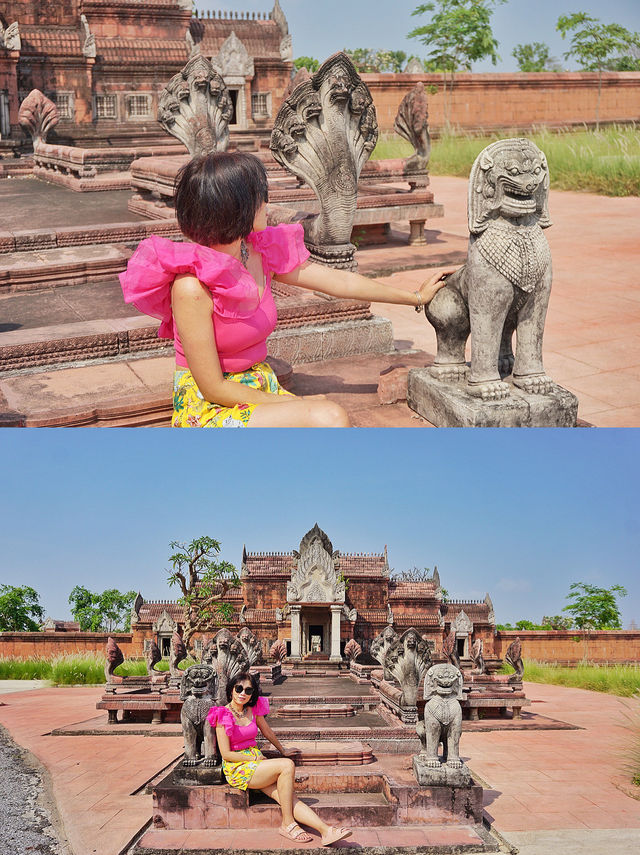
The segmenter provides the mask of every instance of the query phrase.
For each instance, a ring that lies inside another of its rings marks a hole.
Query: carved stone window
[[[70,92],[53,92],[50,99],[55,103],[61,120],[72,120],[75,118],[74,103],[74,93]]]
[[[271,117],[271,93],[252,93],[252,116],[254,120],[266,119]]]
[[[94,117],[97,119],[117,119],[117,99],[115,94],[96,94],[94,97]]]
[[[125,99],[127,118],[132,119],[145,119],[151,117],[151,95],[147,94],[128,94]]]

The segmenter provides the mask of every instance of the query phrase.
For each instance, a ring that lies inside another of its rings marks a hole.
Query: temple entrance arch
[[[334,662],[340,662],[342,658],[340,652],[340,623],[342,610],[345,600],[345,584],[339,572],[339,553],[334,551],[328,536],[316,525],[302,539],[299,552],[294,552],[295,564],[291,574],[291,580],[287,585],[287,600],[291,614],[291,658],[295,661],[309,655],[324,655]]]

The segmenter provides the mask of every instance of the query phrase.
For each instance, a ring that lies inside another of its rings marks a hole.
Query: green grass
[[[22,659],[0,658],[0,679],[26,680],[35,679],[48,680],[57,685],[100,684],[105,682],[104,669],[106,660],[104,656],[92,654],[66,654],[49,659]],[[126,659],[115,671],[116,676],[141,676],[147,674],[145,660]],[[166,672],[169,668],[169,662],[164,660],[155,665],[158,670]],[[183,670],[195,661],[189,658],[180,663],[179,668]]]
[[[553,133],[545,129],[524,135],[533,140],[545,153],[548,160],[552,189],[585,191],[610,196],[640,196],[640,130],[635,126],[613,126],[603,127],[599,132],[570,130]],[[474,136],[462,133],[450,133],[433,141],[429,168],[432,175],[468,177],[473,162],[482,149],[495,140],[512,136],[523,136],[508,129],[490,136]],[[385,136],[380,139],[372,156],[373,160],[412,155],[413,149],[409,143],[396,136]]]
[[[580,664],[573,668],[565,667],[552,664],[533,661],[525,661],[524,680],[534,682],[559,685],[596,691],[627,697],[632,697],[640,691],[640,666],[632,665],[624,665],[604,666],[588,664]],[[500,673],[513,673],[512,669],[504,663]]]

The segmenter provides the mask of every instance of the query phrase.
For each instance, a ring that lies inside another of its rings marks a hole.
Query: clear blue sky
[[[108,587],[139,589],[146,599],[176,597],[164,582],[169,542],[207,534],[222,541],[222,556],[239,567],[243,542],[249,551],[291,551],[316,520],[342,552],[389,550],[390,565],[397,570],[438,565],[443,585],[454,598],[481,598],[490,591],[499,623],[526,617],[535,620],[562,609],[570,582],[583,581],[603,586],[624,583],[630,594],[622,603],[624,625],[640,620],[639,540],[640,430],[426,430],[274,431],[67,430],[4,430],[0,434],[0,465],[3,472],[0,583],[35,586],[49,617],[68,617],[67,595],[77,583],[99,592]]]
[[[410,14],[420,3],[416,0],[395,0],[391,3],[373,0],[280,0],[280,4],[287,17],[293,40],[294,56],[312,56],[322,61],[339,49],[362,47],[399,50],[425,57],[427,50],[418,40],[405,38],[416,26],[428,23],[429,15],[414,17]],[[499,43],[500,62],[495,68],[489,61],[475,64],[473,71],[517,71],[517,65],[510,53],[517,44],[538,41],[549,45],[552,55],[570,70],[576,70],[577,66],[573,60],[565,64],[562,55],[569,47],[555,30],[558,15],[583,11],[607,23],[616,22],[633,31],[640,31],[640,1],[636,0],[565,0],[510,0],[496,9],[492,21],[494,34]],[[198,10],[270,11],[274,0],[242,0],[232,3],[213,0],[194,0]]]

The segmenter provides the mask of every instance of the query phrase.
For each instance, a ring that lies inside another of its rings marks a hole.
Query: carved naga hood
[[[345,603],[345,583],[339,579],[339,552],[334,550],[331,542],[326,534],[316,525],[302,538],[299,551],[293,551],[295,562],[290,581],[287,585],[287,603]]]

